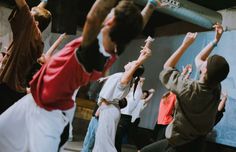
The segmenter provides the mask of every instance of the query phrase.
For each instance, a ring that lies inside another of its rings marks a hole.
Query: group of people
[[[158,7],[164,5],[157,0],[149,0],[142,11],[130,0],[96,0],[88,14],[83,29],[82,36],[65,45],[63,49],[54,55],[50,54],[43,55],[43,43],[41,34],[51,21],[51,13],[45,7],[47,2],[43,1],[37,6],[30,10],[25,0],[15,0],[17,6],[12,12],[9,19],[13,35],[13,40],[3,57],[0,68],[0,97],[1,101],[0,122],[0,151],[7,152],[56,152],[60,150],[61,135],[71,120],[66,112],[74,109],[74,102],[73,95],[82,86],[86,85],[91,81],[97,80],[103,76],[125,49],[126,45],[139,34],[145,26],[153,11]],[[218,55],[208,56],[220,40],[223,30],[220,24],[215,25],[216,36],[196,57],[195,63],[200,72],[200,80],[193,80],[178,71],[175,67],[183,54],[196,38],[197,33],[188,33],[179,48],[166,61],[160,74],[160,80],[169,91],[175,95],[173,120],[169,121],[165,132],[165,138],[143,148],[137,146],[141,152],[181,151],[192,151],[192,146],[199,147],[200,141],[213,127],[216,121],[217,110],[220,100],[221,89],[220,82],[227,77],[229,70],[229,65],[223,57]],[[151,55],[151,44],[154,40],[149,37],[141,50],[138,58],[124,66],[124,72],[116,73],[104,79],[104,84],[99,94],[98,105],[95,111],[88,138],[84,143],[89,146],[88,151],[99,152],[112,152],[121,151],[121,145],[125,132],[133,125],[137,128],[141,112],[153,95],[154,90],[142,91],[143,78],[141,77],[144,72],[143,64]],[[60,39],[51,50],[55,49]],[[86,151],[85,145],[82,150]]]

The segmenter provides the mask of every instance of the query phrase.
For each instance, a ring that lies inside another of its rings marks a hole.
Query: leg
[[[1,151],[6,152],[23,152],[27,151],[28,147],[28,125],[27,127],[28,122],[28,118],[31,113],[33,108],[31,104],[31,103],[34,102],[30,93],[22,98],[0,115],[0,146]]]
[[[39,107],[33,102],[31,103],[35,105],[34,111],[28,118],[28,122],[29,150],[31,152],[57,152],[58,150],[59,145],[60,141],[60,135],[62,134],[63,130],[68,122],[69,122],[68,118],[64,115],[63,115],[62,111],[58,110],[47,111]]]
[[[117,152],[116,148],[115,147],[115,136],[117,127],[120,117],[120,110],[114,106],[112,105],[103,105],[99,108],[101,108],[99,118],[99,122],[96,134],[95,144],[94,147],[93,152]]]
[[[83,146],[82,152],[92,152],[93,146],[94,148],[95,138],[96,132],[98,124],[98,122],[97,118],[93,117],[92,118],[90,121],[87,131],[84,141]]]
[[[121,115],[121,118],[118,125],[116,134],[115,143],[116,148],[118,152],[121,152],[122,143],[122,139],[126,133],[127,135],[128,133],[128,131],[131,124],[131,116],[125,115]]]
[[[59,151],[61,147],[67,142],[69,137],[70,123],[68,123],[65,127],[60,137],[59,149],[58,147]]]

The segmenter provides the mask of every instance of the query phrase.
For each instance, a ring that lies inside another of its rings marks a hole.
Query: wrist
[[[211,42],[210,42],[213,48],[215,48],[217,46],[218,42],[219,41],[215,40]]]
[[[158,2],[155,0],[148,0],[148,2],[151,6],[155,7],[155,8],[159,6]]]

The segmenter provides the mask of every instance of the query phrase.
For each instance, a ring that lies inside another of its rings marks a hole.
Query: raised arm
[[[149,103],[147,102],[150,101],[151,97],[152,98],[155,91],[154,89],[150,89],[148,92],[150,93],[148,97],[145,99],[144,100],[145,104]]]
[[[66,33],[62,33],[64,34],[61,34],[58,38],[49,49],[46,53],[45,56],[51,57],[55,51],[61,43],[66,37]]]
[[[24,0],[15,0],[16,4],[19,9],[26,5],[27,5],[26,1]]]
[[[57,47],[58,49],[58,47],[66,36],[66,33],[64,33],[59,36],[59,37],[53,44],[46,53],[47,54],[42,54],[42,55],[37,61],[38,63],[42,65],[43,64],[47,62],[52,56],[54,53],[56,49]]]
[[[143,28],[145,27],[153,12],[158,6],[163,7],[167,4],[164,4],[162,3],[158,0],[148,0],[147,4],[146,5],[143,9],[141,13],[143,17]]]
[[[151,44],[151,42],[154,40],[150,37],[147,37],[149,38],[145,41],[147,42],[143,48],[140,53],[140,55],[137,60],[133,61],[130,68],[128,69],[130,70],[126,70],[123,75],[121,79],[121,84],[123,85],[127,85],[130,81],[132,79],[133,75],[136,70],[137,69],[142,65],[151,54],[151,50],[149,48]]]
[[[37,7],[40,7],[45,8],[47,4],[47,0],[41,0],[41,1],[38,5]]]
[[[222,91],[222,98],[218,106],[218,111],[222,111],[224,109],[225,105],[226,102],[228,97],[227,93],[223,93]]]
[[[83,35],[82,47],[85,47],[91,44],[96,38],[102,26],[102,24],[105,18],[114,6],[116,4],[117,0],[96,0],[90,11],[87,16],[85,24],[83,30],[82,37]]]
[[[183,54],[187,49],[194,41],[196,39],[197,33],[190,33],[189,31],[185,37],[185,38],[182,43],[180,47],[173,53],[165,63],[164,66],[164,68],[173,67],[171,68],[175,67],[179,60]]]
[[[212,51],[214,48],[215,46],[216,48],[217,44],[219,41],[223,33],[223,27],[221,26],[222,25],[218,23],[212,27],[216,28],[215,29],[215,37],[213,41],[211,42],[203,49],[201,51],[196,57],[195,60],[195,64],[198,69],[199,69],[203,62],[206,61],[209,55]]]

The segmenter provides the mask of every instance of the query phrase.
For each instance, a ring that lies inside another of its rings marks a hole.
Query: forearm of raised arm
[[[214,42],[210,42],[204,49],[202,49],[200,53],[196,56],[195,61],[196,65],[198,62],[202,62],[206,61],[208,57],[214,48]]]
[[[117,0],[97,0],[92,7],[89,13],[88,13],[84,27],[82,37],[83,35],[83,40],[81,45],[83,46],[87,46],[94,40],[95,40],[101,28],[103,22],[105,18],[114,6],[115,5]]]
[[[144,8],[141,13],[143,17],[143,29],[145,27],[152,14],[155,9],[155,8],[152,4],[151,5],[148,1],[146,5]]]
[[[26,1],[24,0],[15,0],[16,3],[18,8],[20,9],[21,8],[26,5],[27,5]]]
[[[54,52],[56,49],[61,43],[65,37],[65,33],[59,36],[59,37],[53,44],[49,49],[46,54],[46,56],[51,57]]]
[[[40,7],[45,8],[47,4],[47,0],[42,0],[38,5],[37,7]]]
[[[171,67],[175,67],[181,57],[182,56],[189,46],[187,45],[181,45],[175,52],[175,53],[171,55],[167,61],[165,62],[164,67],[165,68]]]
[[[124,73],[121,79],[121,84],[123,85],[127,85],[130,81],[132,79],[133,75],[136,70],[142,63],[137,61],[135,61],[135,62],[129,70],[124,72]]]

